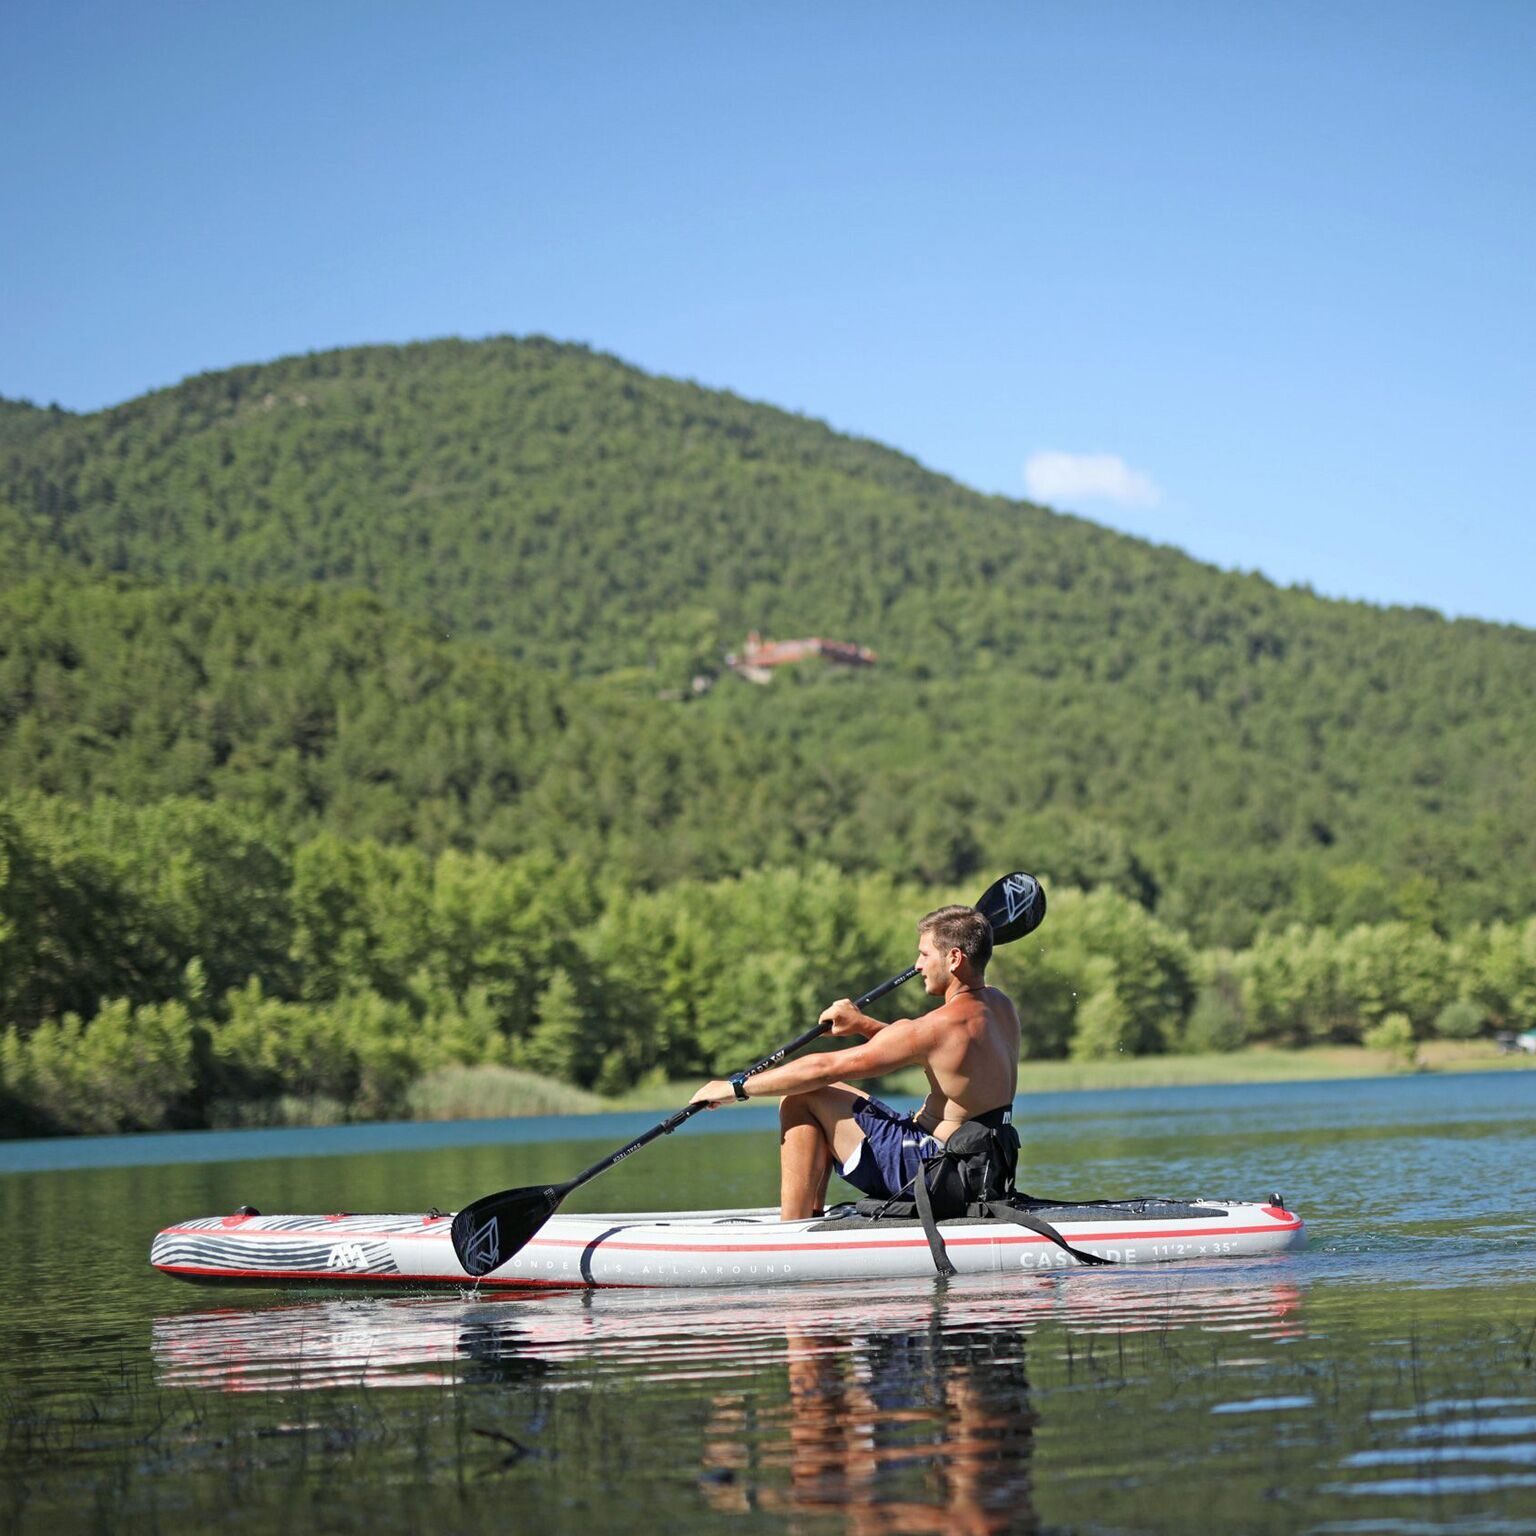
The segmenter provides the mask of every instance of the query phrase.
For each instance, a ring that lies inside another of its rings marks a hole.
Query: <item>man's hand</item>
[[[690,1103],[706,1103],[712,1109],[736,1102],[734,1088],[729,1080],[712,1080],[697,1090],[690,1100]]]
[[[838,1000],[825,1009],[819,1017],[819,1023],[831,1023],[830,1033],[834,1036],[860,1035],[866,1036],[874,1032],[870,1027],[872,1022],[858,1010],[850,999],[844,998]]]

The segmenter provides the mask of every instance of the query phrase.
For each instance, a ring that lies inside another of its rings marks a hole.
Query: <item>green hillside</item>
[[[0,554],[11,590],[0,613],[0,759],[7,783],[78,797],[102,790],[139,802],[175,792],[239,800],[289,823],[407,842],[612,859],[644,884],[806,858],[946,885],[1009,862],[1032,863],[1064,882],[1115,885],[1203,941],[1240,942],[1291,917],[1332,925],[1439,913],[1479,922],[1536,911],[1535,638],[1531,632],[1320,600],[1031,506],[972,493],[889,450],[732,396],[646,376],[607,357],[541,340],[338,351],[212,374],[89,417],[7,403],[0,411]],[[879,651],[880,667],[853,675],[807,666],[761,690],[730,679],[688,704],[661,700],[754,630],[852,638]],[[368,601],[323,595],[321,587],[365,588]]]
[[[0,594],[0,783],[82,801],[103,793],[138,806],[182,796],[228,803],[294,835],[320,830],[424,848],[476,847],[501,857],[539,851],[576,859],[632,883],[651,885],[795,860],[825,814],[815,796],[797,795],[782,764],[762,768],[755,747],[727,722],[515,663],[472,644],[447,642],[420,622],[401,619],[368,594],[178,587],[79,577],[21,582]],[[753,795],[766,797],[774,815],[742,815]]]
[[[1251,583],[1199,567],[1185,557],[1022,503],[977,495],[893,452],[762,405],[641,373],[605,356],[546,342],[501,340],[331,352],[204,376],[88,418],[21,408],[0,435],[0,499],[33,516],[41,538],[89,568],[164,580],[276,586],[320,582],[359,586],[457,636],[479,636],[507,655],[584,674],[651,661],[679,641],[678,609],[701,657],[715,658],[751,628],[786,635],[822,628],[859,638],[917,677],[999,664],[1039,677],[1121,675],[1136,662],[1126,649],[1161,633],[1187,634],[1198,648],[1240,637],[1257,657],[1285,643]]]

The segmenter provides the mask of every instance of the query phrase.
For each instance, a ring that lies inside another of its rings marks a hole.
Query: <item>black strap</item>
[[[1018,1139],[1011,1126],[1011,1104],[972,1118],[932,1155],[922,1160],[910,1185],[919,1221],[922,1225],[938,1276],[947,1279],[956,1274],[940,1232],[929,1181],[931,1173],[936,1176],[951,1162],[958,1166],[980,1156],[990,1159],[995,1153],[1002,1161],[1003,1199],[983,1199],[967,1205],[965,1214],[1004,1220],[1032,1231],[1052,1242],[1079,1263],[1090,1267],[1111,1264],[1115,1261],[1072,1246],[1050,1223],[1019,1208],[1012,1202]],[[992,1132],[991,1143],[984,1149],[970,1146],[975,1139],[974,1131]],[[966,1188],[959,1201],[972,1194],[988,1194],[991,1190]],[[983,1184],[997,1188],[990,1171]],[[944,1198],[949,1202],[958,1191],[947,1189]],[[1007,1148],[1000,1143],[1004,1133],[1008,1138]],[[965,1147],[955,1145],[963,1139]]]
[[[956,1273],[939,1230],[929,1183],[930,1170],[937,1172],[949,1161],[976,1154],[962,1154],[947,1145],[921,1163],[912,1181],[912,1191],[919,1219],[923,1227],[938,1275],[946,1280]],[[985,1200],[968,1205],[966,1214],[987,1216],[1008,1221],[1035,1232],[1055,1244],[1080,1264],[1091,1266],[1107,1265],[1115,1261],[1072,1246],[1050,1223],[1015,1206],[1010,1198]],[[996,1133],[1007,1125],[1006,1108],[991,1113],[1001,1118],[999,1123],[986,1127]],[[1010,1197],[1015,1193],[1010,1163],[1005,1194]],[[1018,1140],[1009,1129],[1014,1149]]]
[[[938,1229],[926,1176],[927,1161],[919,1167],[913,1182],[913,1193],[919,1218],[928,1241],[937,1273],[940,1278],[947,1279],[955,1275],[956,1271],[948,1257],[943,1239]],[[942,1157],[927,1160],[938,1164]]]
[[[1006,1201],[992,1201],[977,1209],[984,1209],[991,1216],[1022,1226],[1043,1236],[1061,1248],[1081,1264],[1093,1266],[1113,1264],[1114,1260],[1079,1249],[1068,1243],[1051,1224],[1022,1210]]]
[[[1080,1264],[1087,1266],[1103,1266],[1113,1264],[1115,1260],[1078,1248],[1066,1241],[1055,1227],[1041,1218],[1032,1215],[1003,1200],[976,1204],[969,1208],[967,1215],[989,1217],[1013,1223],[1041,1235],[1059,1247]],[[956,1274],[937,1224],[925,1178],[919,1175],[914,1182],[913,1191],[918,1216],[929,1244],[937,1274],[946,1280]]]

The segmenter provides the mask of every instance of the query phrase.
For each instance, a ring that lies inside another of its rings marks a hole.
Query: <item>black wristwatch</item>
[[[737,1102],[746,1102],[749,1097],[745,1087],[747,1072],[742,1072],[732,1076],[729,1080],[733,1089]]]

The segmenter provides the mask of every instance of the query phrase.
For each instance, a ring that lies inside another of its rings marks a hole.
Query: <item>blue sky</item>
[[[888,443],[979,489],[1041,499],[1212,560],[1343,595],[1536,626],[1536,90],[1536,5],[1523,0],[1312,4],[906,3],[647,4],[150,3],[6,0],[0,11],[0,394],[92,410],[204,370],[334,345],[515,332],[584,341],[647,368],[770,401]]]

